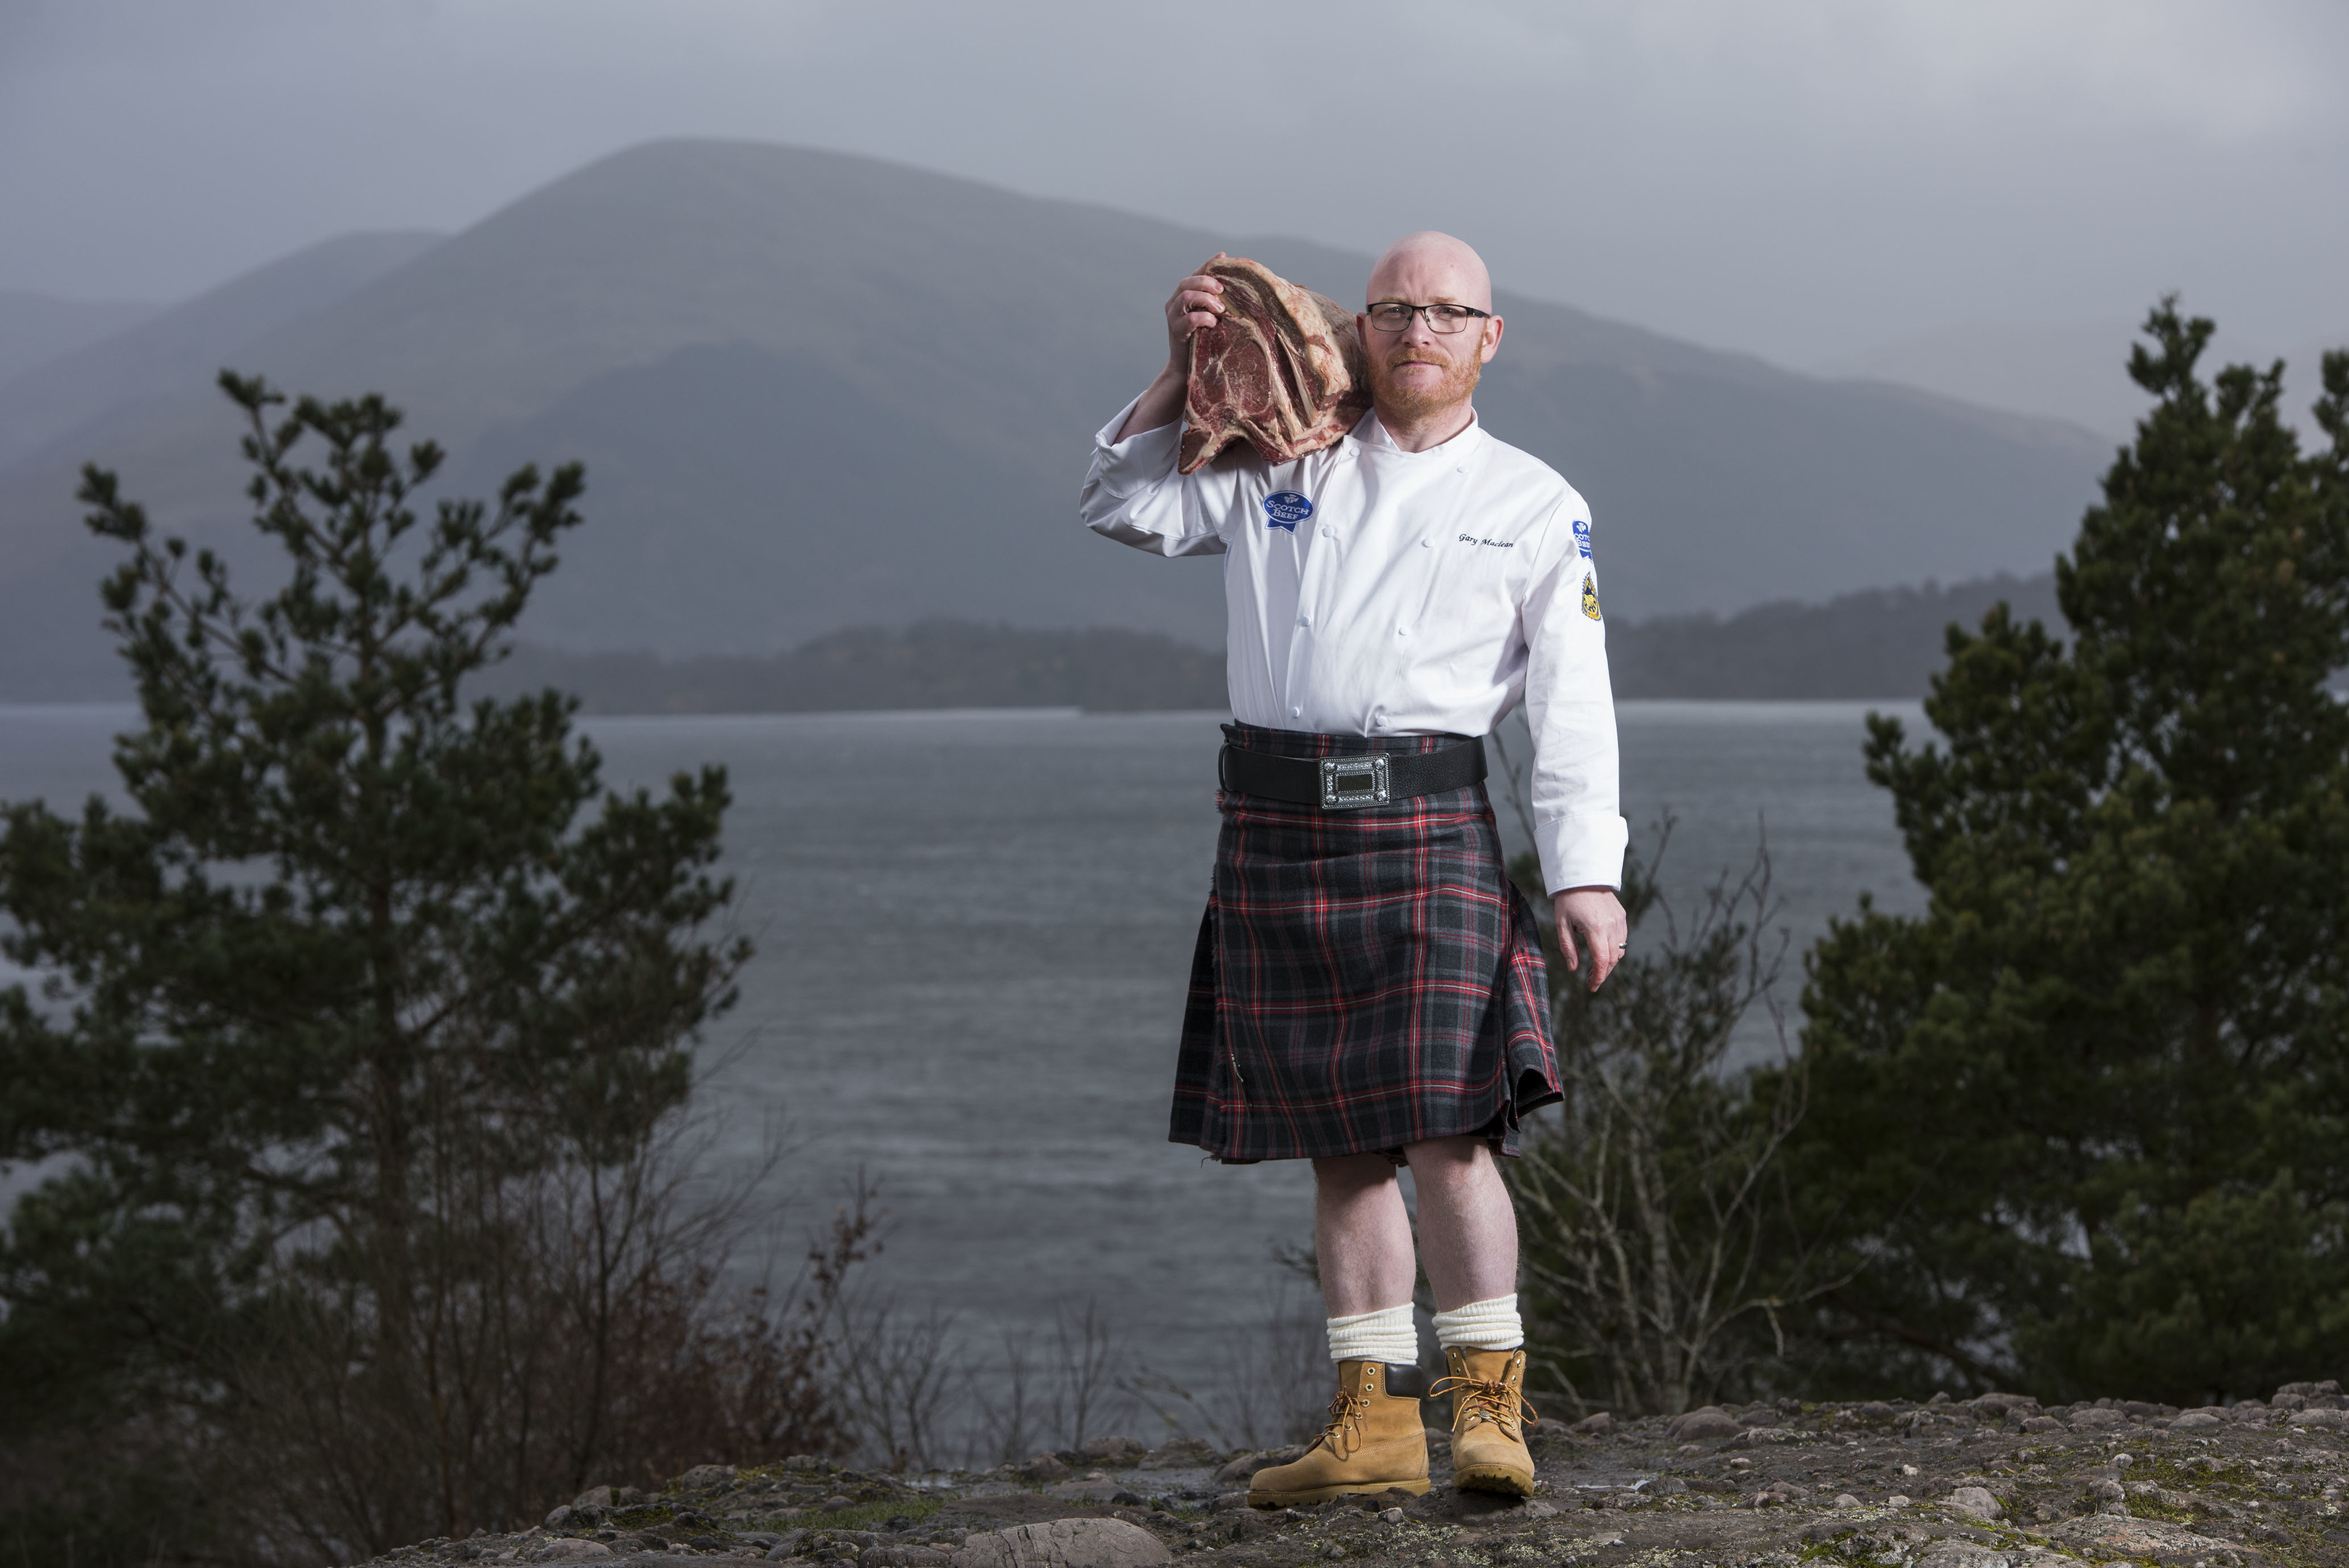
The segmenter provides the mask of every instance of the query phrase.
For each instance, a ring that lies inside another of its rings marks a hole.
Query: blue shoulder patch
[[[1580,558],[1592,559],[1592,542],[1591,524],[1587,520],[1576,520],[1572,524],[1578,544]]]
[[[1301,493],[1290,491],[1274,492],[1264,498],[1263,504],[1268,515],[1268,527],[1284,529],[1294,534],[1298,523],[1310,517],[1313,512],[1312,503]]]

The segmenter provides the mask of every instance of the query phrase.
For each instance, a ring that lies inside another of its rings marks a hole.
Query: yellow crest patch
[[[1589,574],[1586,574],[1581,592],[1582,611],[1589,619],[1598,620],[1601,618],[1601,611],[1599,598],[1596,592],[1594,577]]]

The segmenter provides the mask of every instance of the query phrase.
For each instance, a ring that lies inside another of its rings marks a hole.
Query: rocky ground
[[[379,1563],[637,1563],[701,1555],[865,1568],[1145,1568],[1183,1556],[1206,1568],[1285,1568],[1351,1559],[1371,1568],[1532,1568],[1536,1564],[1822,1564],[1824,1568],[2047,1568],[2070,1562],[2151,1563],[2174,1568],[2349,1564],[2349,1401],[2327,1383],[2289,1386],[2271,1400],[2189,1411],[2120,1400],[2048,1409],[2016,1397],[1703,1409],[1667,1420],[1543,1422],[1534,1438],[1538,1495],[1522,1502],[1452,1490],[1442,1434],[1431,1433],[1437,1486],[1424,1498],[1398,1493],[1268,1513],[1244,1505],[1246,1477],[1297,1451],[1221,1456],[1193,1441],[1151,1450],[1123,1438],[988,1472],[906,1478],[848,1469],[806,1456],[764,1469],[700,1466],[657,1495],[598,1487],[525,1532],[422,1542]]]

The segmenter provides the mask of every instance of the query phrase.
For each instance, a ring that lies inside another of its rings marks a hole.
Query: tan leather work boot
[[[1534,1488],[1534,1468],[1524,1437],[1524,1426],[1535,1414],[1522,1400],[1522,1387],[1526,1359],[1523,1349],[1485,1351],[1454,1345],[1446,1349],[1449,1376],[1437,1384],[1432,1393],[1450,1392],[1454,1397],[1453,1456],[1454,1484],[1459,1489],[1530,1497]]]
[[[1251,1507],[1270,1508],[1316,1503],[1343,1495],[1374,1493],[1394,1489],[1423,1495],[1430,1490],[1428,1452],[1420,1408],[1427,1380],[1417,1366],[1387,1365],[1371,1359],[1338,1362],[1340,1389],[1330,1407],[1330,1421],[1305,1455],[1293,1462],[1258,1471],[1252,1480],[1247,1501]]]

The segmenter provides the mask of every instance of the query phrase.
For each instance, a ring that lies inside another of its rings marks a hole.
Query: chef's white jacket
[[[1617,740],[1586,502],[1547,465],[1472,425],[1444,444],[1418,453],[1397,447],[1374,414],[1334,446],[1291,462],[1270,466],[1240,445],[1188,476],[1175,472],[1181,421],[1116,441],[1132,403],[1100,431],[1080,504],[1085,524],[1108,537],[1167,556],[1223,553],[1228,613],[1227,672],[1232,713],[1244,722],[1284,730],[1375,736],[1423,733],[1486,734],[1523,698],[1535,746],[1529,788],[1537,849],[1548,890],[1619,884],[1628,829],[1619,813]]]

